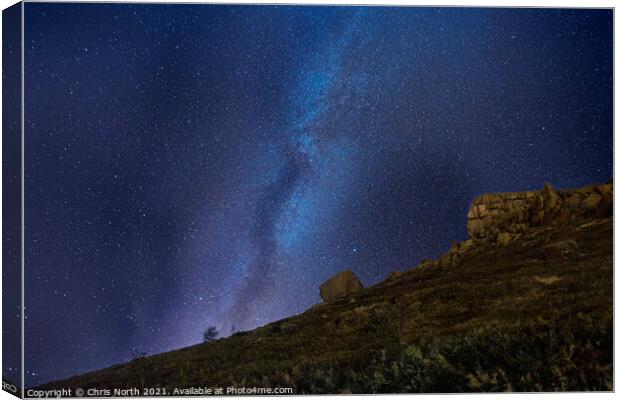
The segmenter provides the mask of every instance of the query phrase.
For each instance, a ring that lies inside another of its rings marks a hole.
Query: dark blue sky
[[[608,10],[307,7],[26,3],[26,199],[26,386],[130,360],[133,353],[156,353],[200,342],[204,328],[214,324],[223,334],[248,329],[303,311],[319,301],[318,285],[339,270],[352,268],[366,286],[382,281],[390,271],[414,267],[421,259],[437,257],[455,240],[466,239],[466,211],[474,196],[487,192],[539,189],[546,180],[562,188],[606,181],[612,177],[612,12]]]

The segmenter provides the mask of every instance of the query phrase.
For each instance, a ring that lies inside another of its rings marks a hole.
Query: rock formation
[[[323,301],[327,303],[332,302],[339,298],[356,292],[364,287],[354,273],[350,269],[340,272],[323,283],[320,287],[320,294]]]
[[[580,217],[596,218],[609,216],[612,212],[613,196],[613,183],[594,185],[572,190],[558,190],[546,183],[541,191],[516,192],[488,194],[477,197],[469,210],[467,227],[470,237],[475,240],[496,240],[503,245],[510,241],[511,237],[532,227],[567,222]]]
[[[453,242],[449,250],[435,260],[424,260],[419,264],[419,268],[454,265],[458,263],[468,252],[482,244],[506,246],[530,229],[546,226],[554,226],[580,219],[593,219],[610,217],[613,212],[613,182],[604,184],[587,186],[581,188],[566,190],[558,190],[548,183],[539,191],[514,192],[485,194],[475,198],[468,212],[467,229],[471,239],[460,242]],[[550,244],[544,251],[546,261],[557,261],[573,258],[577,253],[577,243],[565,243]]]

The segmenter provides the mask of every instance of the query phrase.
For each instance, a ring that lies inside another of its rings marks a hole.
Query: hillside
[[[475,200],[468,214],[469,240],[453,244],[450,250],[437,260],[426,261],[406,272],[392,274],[385,281],[329,303],[317,305],[302,314],[224,339],[171,352],[137,359],[129,363],[48,384],[42,388],[165,388],[168,395],[179,395],[175,388],[204,387],[292,387],[295,393],[455,392],[486,391],[612,390],[613,242],[612,183],[559,192],[548,184],[542,191],[484,195]]]

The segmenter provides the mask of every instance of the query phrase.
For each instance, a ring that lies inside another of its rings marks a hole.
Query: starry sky
[[[475,196],[487,192],[539,189],[547,181],[563,189],[608,180],[612,177],[612,10],[407,8],[26,3],[25,44],[26,387],[131,360],[138,353],[152,354],[199,343],[206,327],[213,325],[225,336],[301,312],[320,301],[318,286],[336,272],[350,267],[366,286],[380,282],[392,271],[408,269],[447,250],[452,240],[466,240],[466,210]]]

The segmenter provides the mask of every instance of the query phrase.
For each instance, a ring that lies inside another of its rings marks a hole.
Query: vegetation
[[[209,326],[205,332],[204,331],[203,338],[204,342],[209,342],[215,340],[219,334],[215,326]]]
[[[295,383],[298,393],[438,393],[516,391],[551,391],[612,390],[612,354],[609,350],[612,345],[612,323],[605,326],[591,325],[585,330],[574,331],[568,328],[522,326],[508,331],[496,328],[485,328],[477,329],[463,336],[452,336],[411,345],[392,355],[385,352],[368,364],[315,367],[308,376],[292,370],[291,383]]]

